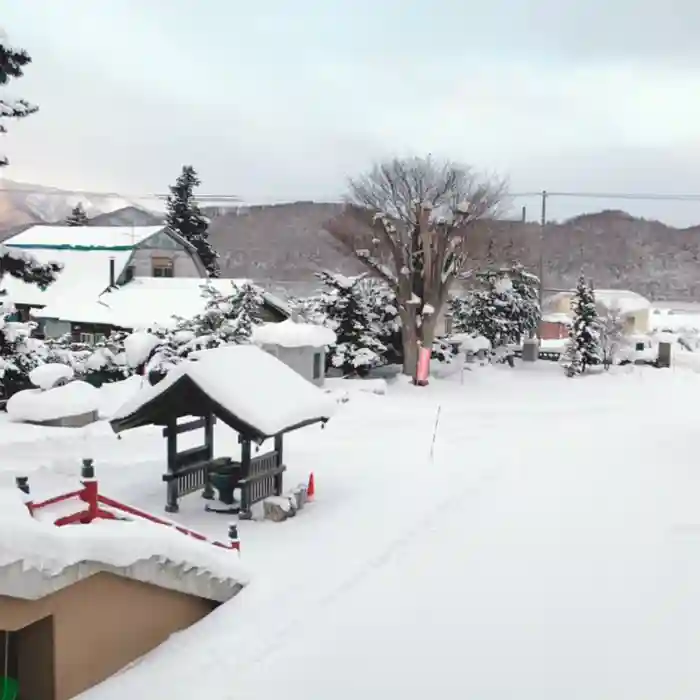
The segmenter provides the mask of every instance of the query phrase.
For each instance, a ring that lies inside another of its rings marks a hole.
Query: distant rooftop
[[[163,225],[149,226],[116,226],[112,227],[62,226],[37,225],[29,228],[4,241],[5,245],[24,249],[83,250],[89,251],[96,250],[126,251],[132,249],[142,242],[165,228]]]

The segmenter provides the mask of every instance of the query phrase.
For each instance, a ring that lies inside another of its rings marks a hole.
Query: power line
[[[589,198],[592,199],[614,199],[648,201],[700,201],[700,194],[675,194],[653,193],[622,193],[572,192],[565,192],[549,191],[545,191],[547,197]],[[508,196],[515,198],[534,197],[543,197],[543,191],[536,192],[525,192],[508,194]]]
[[[67,190],[55,189],[45,190],[38,187],[4,187],[0,186],[0,192],[41,194],[43,196],[58,196],[63,197],[70,195],[90,197],[111,198],[116,198],[133,200],[146,199],[157,199],[164,200],[171,195],[161,193],[131,194],[115,192],[76,190],[66,189]],[[202,201],[241,201],[239,196],[228,194],[220,195],[212,194],[201,194],[195,195],[195,199]]]
[[[661,193],[655,192],[646,193],[612,192],[545,191],[547,198],[554,197],[587,199],[607,199],[649,201],[700,201],[700,194]],[[55,196],[78,195],[89,197],[96,197],[130,199],[156,199],[163,200],[170,195],[161,193],[150,193],[132,194],[109,191],[96,191],[63,189],[51,189],[47,190],[37,187],[4,187],[0,184],[0,192],[35,193],[45,196]],[[242,202],[241,198],[237,195],[231,194],[213,194],[206,193],[194,195],[196,200],[205,201]],[[506,196],[513,198],[529,198],[542,197],[543,190],[510,193]]]

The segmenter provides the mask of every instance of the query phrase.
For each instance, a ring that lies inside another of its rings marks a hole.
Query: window
[[[83,332],[81,331],[78,335],[79,342],[81,343],[93,345],[100,342],[104,341],[106,337],[103,333],[97,332],[92,333],[90,332]]]
[[[127,283],[133,280],[134,276],[134,266],[131,265],[126,267],[124,274],[124,282]]]
[[[322,356],[320,352],[314,353],[313,364],[313,379],[316,380],[321,378],[321,360]]]
[[[168,277],[170,278],[174,276],[174,266],[172,258],[160,257],[152,257],[152,277]]]

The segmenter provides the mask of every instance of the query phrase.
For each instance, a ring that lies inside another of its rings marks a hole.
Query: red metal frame
[[[172,521],[166,520],[99,494],[98,483],[95,479],[84,479],[82,489],[64,494],[39,502],[28,501],[27,506],[32,515],[39,509],[76,498],[87,504],[87,509],[58,518],[55,522],[56,527],[74,524],[88,524],[97,519],[114,520],[124,519],[129,520],[128,516],[120,519],[119,515],[104,508],[109,508],[130,516],[147,520],[151,522],[173,528],[182,534],[224,549],[240,551],[240,543],[237,539],[228,543],[211,540],[204,535],[176,524]]]

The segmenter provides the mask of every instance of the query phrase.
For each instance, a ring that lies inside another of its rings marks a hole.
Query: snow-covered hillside
[[[4,202],[3,211],[0,211],[0,229],[4,222],[13,220],[18,211],[37,223],[45,222],[50,223],[63,220],[77,204],[81,204],[89,217],[112,212],[127,207],[134,207],[161,214],[164,210],[164,202],[156,198],[140,198],[130,199],[117,195],[89,192],[69,191],[38,185],[17,182],[2,178],[0,182]]]

